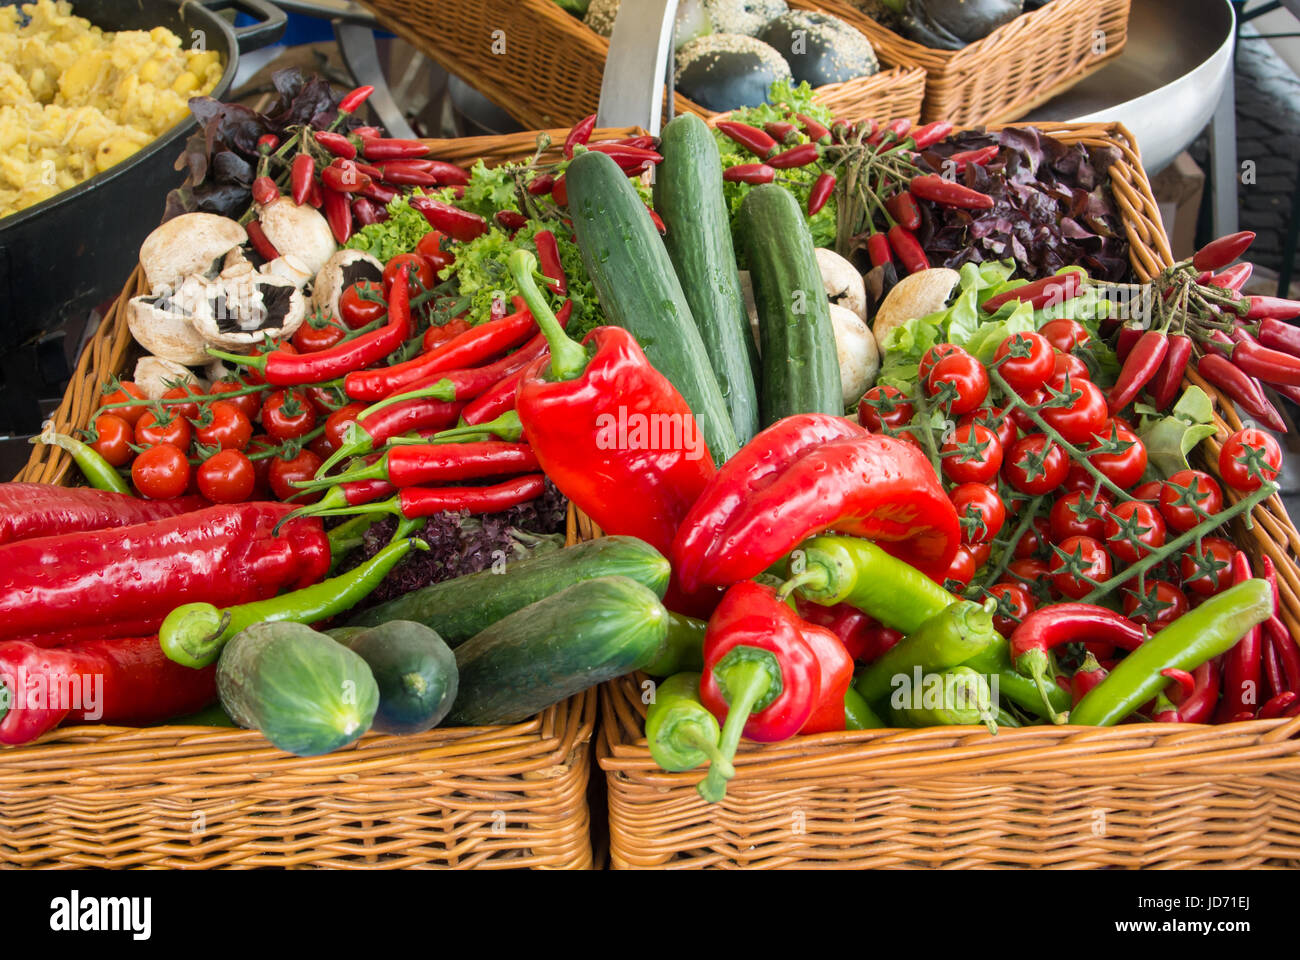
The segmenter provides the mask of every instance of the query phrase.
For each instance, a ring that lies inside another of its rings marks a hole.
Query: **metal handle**
[[[258,18],[259,22],[240,27],[232,27],[240,53],[246,53],[274,44],[283,34],[287,24],[287,14],[268,0],[199,0],[201,5],[214,11],[232,8]]]
[[[636,0],[620,4],[610,41],[597,114],[597,125],[603,127],[638,126],[656,135],[661,125],[665,75],[671,80],[670,66],[673,53],[673,36],[678,0]]]

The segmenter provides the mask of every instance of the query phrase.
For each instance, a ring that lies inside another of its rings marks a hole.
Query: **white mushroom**
[[[880,354],[874,337],[863,319],[852,310],[832,302],[830,306],[830,316],[834,332],[841,382],[843,403],[847,407],[858,401],[875,380],[880,368]]]
[[[867,305],[865,285],[862,276],[850,261],[831,250],[818,247],[815,252],[827,296],[832,304],[844,307],[852,311],[865,323],[867,316]]]
[[[180,364],[155,356],[146,356],[137,361],[132,379],[140,388],[144,396],[149,399],[159,399],[169,389],[178,384],[203,384],[192,371]]]
[[[340,296],[348,286],[361,281],[381,282],[384,265],[377,259],[361,250],[345,249],[334,253],[316,275],[312,290],[311,310],[328,320],[335,321],[339,319],[338,306]]]
[[[301,291],[313,278],[313,274],[302,260],[293,254],[285,254],[273,260],[263,264],[260,271],[264,275],[273,276],[290,281]]]
[[[306,300],[293,281],[276,276],[252,274],[209,285],[206,309],[192,311],[194,329],[207,344],[229,350],[244,351],[269,338],[291,337],[306,317]]]
[[[139,259],[151,289],[156,294],[179,287],[184,279],[196,273],[214,273],[221,268],[217,265],[230,250],[247,242],[247,232],[235,220],[209,213],[183,214],[165,222],[153,230],[141,245]]]
[[[159,358],[183,365],[201,364],[210,359],[205,350],[206,342],[195,326],[194,315],[196,309],[204,309],[207,301],[206,291],[210,284],[199,275],[188,277],[174,292],[164,285],[158,293],[133,297],[128,304],[127,317],[129,330],[136,341],[151,354]]]
[[[306,204],[299,206],[289,197],[281,195],[266,205],[257,205],[258,219],[266,236],[282,257],[291,254],[299,259],[313,275],[320,270],[338,248],[326,218],[314,208]]]
[[[894,286],[876,312],[872,329],[881,353],[885,353],[885,339],[893,329],[911,319],[923,317],[942,309],[946,306],[953,290],[960,280],[958,272],[948,268],[930,268],[906,276]]]

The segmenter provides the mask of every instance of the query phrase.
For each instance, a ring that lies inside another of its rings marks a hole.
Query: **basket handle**
[[[678,0],[639,0],[620,4],[611,36],[597,114],[597,127],[639,127],[652,134],[658,134],[661,124],[665,75],[671,80],[670,64],[673,52],[673,37]]]

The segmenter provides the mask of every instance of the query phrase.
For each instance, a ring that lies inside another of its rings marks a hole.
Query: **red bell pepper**
[[[803,632],[808,628],[770,587],[744,580],[729,588],[710,620],[703,641],[704,667],[701,679],[701,700],[722,725],[718,751],[730,763],[743,735],[758,742],[777,742],[795,735],[806,725],[821,697],[821,667]],[[707,802],[718,802],[726,792],[726,776],[716,763],[698,789]]]
[[[204,498],[196,496],[183,497],[170,500],[146,500],[125,494],[85,487],[62,487],[45,484],[15,482],[0,484],[0,545],[21,540],[138,524],[191,512],[210,505]]]
[[[672,546],[672,563],[684,588],[691,592],[703,584],[724,586],[756,576],[811,535],[828,530],[878,541],[883,549],[939,579],[951,564],[959,543],[960,527],[956,511],[921,450],[903,441],[873,434],[843,418],[809,414],[786,418],[761,432],[717,473],[686,516]]]
[[[173,662],[164,655],[156,635],[142,637],[89,640],[58,649],[42,649],[20,641],[0,642],[0,717],[0,743],[13,746],[30,742],[65,721],[129,725],[156,723],[199,710],[216,700],[215,665],[198,671]]]

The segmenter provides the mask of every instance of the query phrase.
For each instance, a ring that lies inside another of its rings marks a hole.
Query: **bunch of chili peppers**
[[[950,135],[952,124],[938,120],[914,129],[906,118],[880,123],[872,119],[850,123],[836,120],[829,127],[806,115],[792,113],[785,120],[768,123],[764,128],[726,120],[717,124],[717,130],[754,155],[757,162],[732,166],[723,172],[725,180],[750,184],[770,183],[779,179],[780,171],[817,164],[823,169],[810,190],[807,213],[814,216],[834,196],[837,206],[837,250],[846,255],[864,247],[873,268],[894,262],[896,271],[909,274],[931,266],[915,232],[922,225],[918,199],[960,209],[989,209],[994,199],[954,181],[927,172],[915,163],[919,152]],[[957,156],[957,162],[983,164],[996,154],[996,149]]]

